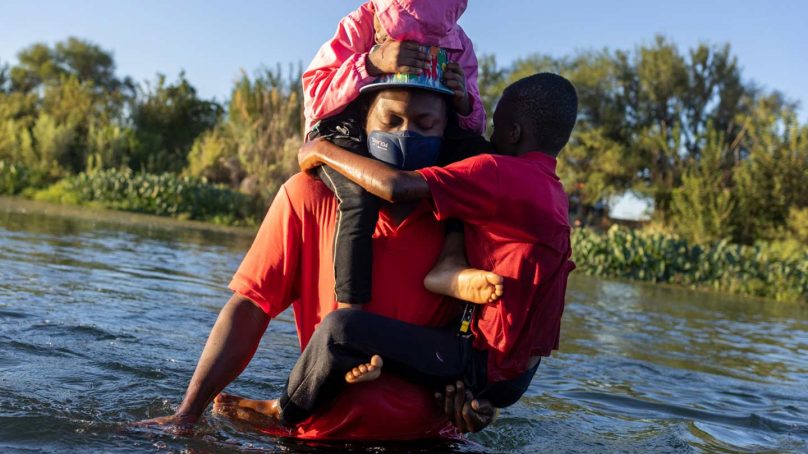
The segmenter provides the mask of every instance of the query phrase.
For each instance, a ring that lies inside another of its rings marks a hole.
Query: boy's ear
[[[509,140],[511,144],[515,144],[519,143],[522,138],[522,133],[521,126],[518,122],[514,122],[511,127],[509,133]]]

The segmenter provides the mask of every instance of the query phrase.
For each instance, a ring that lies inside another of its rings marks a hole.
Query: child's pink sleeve
[[[307,69],[302,76],[302,83],[304,98],[304,111],[307,133],[316,122],[339,112],[348,104],[359,96],[359,88],[373,81],[374,77],[368,74],[365,64],[367,54],[374,44],[373,12],[366,3],[356,11],[342,19],[333,38],[322,46]]]
[[[464,32],[460,31],[460,36],[463,47],[463,51],[457,57],[457,62],[466,74],[466,86],[472,105],[472,110],[470,114],[466,116],[458,115],[458,125],[462,128],[483,135],[486,129],[486,113],[480,95],[478,84],[478,62],[474,51],[472,42]]]

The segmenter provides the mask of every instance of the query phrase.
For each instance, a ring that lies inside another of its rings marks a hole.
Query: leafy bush
[[[28,186],[28,172],[22,167],[0,160],[0,194],[7,195],[13,195],[18,193]]]
[[[25,195],[30,191],[40,188],[53,181],[49,174],[34,170],[28,167],[0,159],[0,194],[7,195],[15,195],[20,194]]]
[[[764,243],[748,246],[732,244],[725,240],[707,245],[690,244],[678,236],[659,233],[644,233],[613,225],[605,235],[586,229],[575,229],[572,235],[574,258],[579,270],[592,275],[611,278],[623,278],[675,284],[691,287],[758,297],[772,298],[779,301],[808,300],[808,249],[783,253],[781,248]]]
[[[190,175],[207,177],[217,181],[240,186],[243,192],[256,193],[267,199],[271,199],[285,180],[298,171],[296,156],[303,139],[302,122],[302,97],[300,81],[300,70],[290,72],[286,77],[280,68],[274,70],[261,70],[251,78],[245,74],[236,84],[231,95],[226,118],[212,130],[199,136],[193,146],[188,157],[189,164],[184,171]]]
[[[90,173],[83,173],[67,178],[36,194],[35,199],[69,204],[94,205],[106,208],[177,217],[183,219],[201,220],[230,225],[253,225],[263,213],[263,204],[259,200],[231,190],[226,187],[208,184],[203,178],[183,177],[168,173],[160,174],[137,174],[128,169],[122,170],[111,169]]]

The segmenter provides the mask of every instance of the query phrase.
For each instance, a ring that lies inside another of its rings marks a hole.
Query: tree
[[[88,41],[70,37],[65,41],[56,43],[53,48],[43,43],[36,43],[18,53],[19,63],[12,68],[10,73],[12,90],[26,92],[42,89],[44,85],[59,85],[64,77],[74,76],[80,83],[91,83],[97,93],[105,93],[109,96],[117,95],[130,96],[134,93],[134,85],[130,78],[119,79],[115,74],[115,63],[111,52],[104,50]]]
[[[9,75],[9,65],[0,61],[0,93],[4,93],[8,92],[10,80]]]
[[[168,84],[164,75],[158,74],[155,85],[147,84],[145,89],[141,89],[133,107],[132,121],[139,144],[132,156],[129,164],[133,169],[154,172],[179,172],[188,165],[187,156],[196,138],[205,131],[216,125],[223,111],[221,106],[214,102],[201,99],[197,96],[196,90],[181,72],[176,82]]]
[[[726,160],[728,144],[724,140],[723,134],[711,129],[699,160],[692,159],[682,177],[682,184],[673,190],[671,208],[672,222],[677,231],[692,240],[699,243],[716,241],[731,238],[733,231],[733,213],[736,203],[731,190],[731,180],[727,170]]]
[[[303,138],[302,123],[302,95],[300,81],[301,69],[292,70],[285,76],[279,67],[274,70],[261,69],[251,78],[244,73],[232,91],[226,119],[212,131],[201,136],[192,149],[187,172],[240,186],[243,192],[259,194],[265,198],[271,197],[285,180],[297,171],[296,155]]]
[[[751,243],[758,239],[772,239],[784,235],[791,211],[808,207],[808,191],[804,190],[808,178],[808,126],[799,126],[794,111],[781,109],[782,102],[774,96],[759,100],[751,114],[738,120],[743,121],[743,135],[738,141],[738,155],[743,156],[732,169],[735,186],[733,191],[738,207],[734,222],[736,241]]]

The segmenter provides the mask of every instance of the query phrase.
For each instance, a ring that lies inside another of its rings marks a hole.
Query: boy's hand
[[[299,149],[298,156],[298,160],[301,171],[308,172],[323,164],[321,163],[319,152],[319,147],[321,142],[326,141],[322,136],[304,143]]]
[[[374,76],[391,73],[407,73],[416,75],[420,74],[427,65],[427,55],[421,48],[421,46],[413,42],[403,41],[387,40],[383,44],[375,46],[368,55],[367,60],[367,69],[368,73]]]
[[[444,75],[444,82],[446,86],[454,91],[453,96],[453,103],[456,110],[459,114],[464,116],[471,114],[471,105],[466,86],[466,76],[461,66],[455,62],[448,62],[445,68]]]

